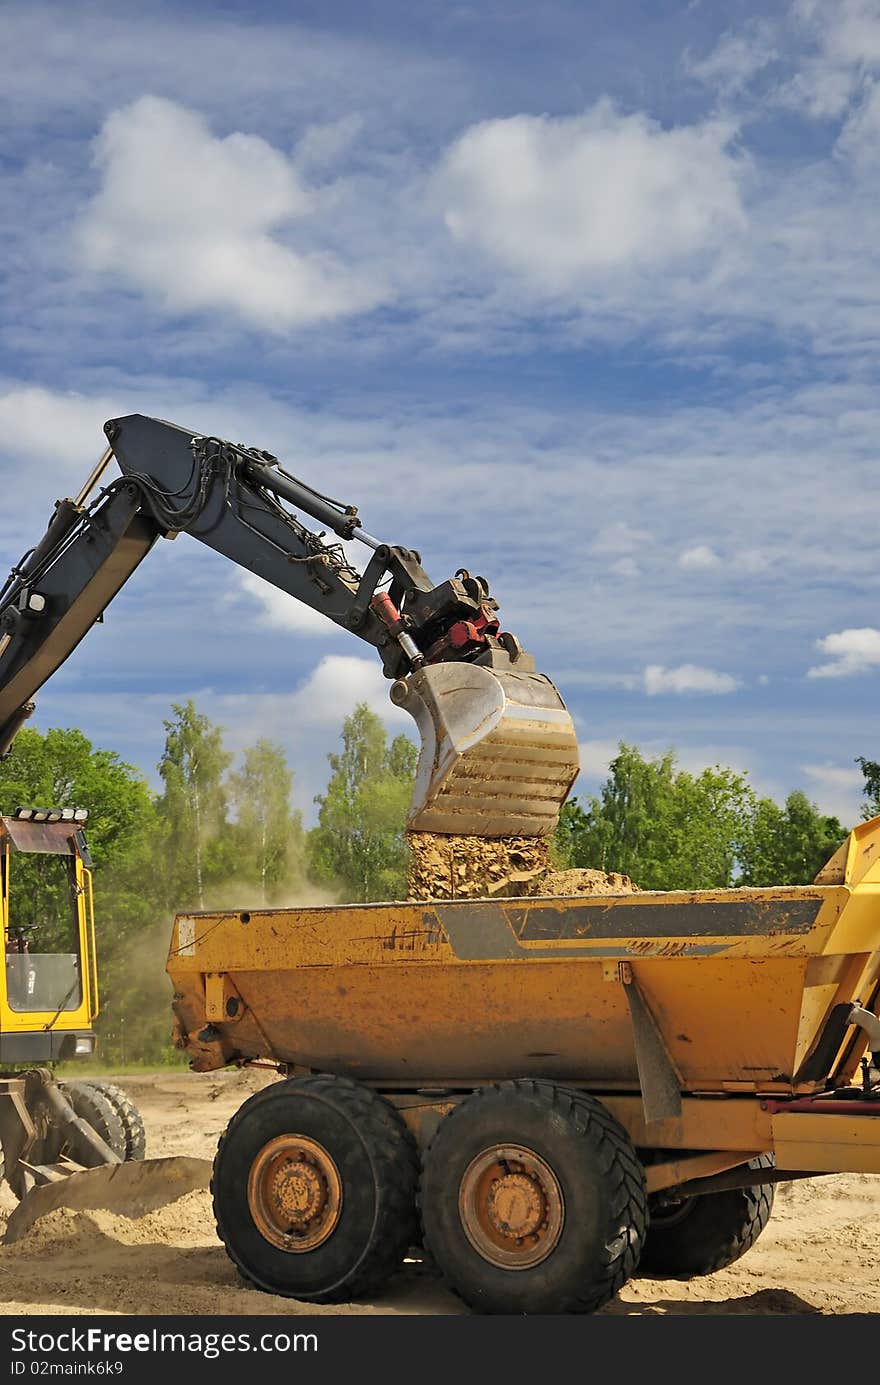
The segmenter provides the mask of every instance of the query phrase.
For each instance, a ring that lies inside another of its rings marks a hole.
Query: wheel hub
[[[325,1148],[310,1138],[292,1134],[277,1137],[265,1145],[253,1162],[248,1181],[248,1205],[257,1228],[265,1238],[280,1249],[296,1253],[313,1250],[329,1238],[338,1223],[342,1200],[341,1180],[335,1163]]]
[[[554,1249],[562,1233],[565,1218],[562,1191],[555,1173],[541,1156],[524,1146],[498,1145],[486,1149],[473,1160],[466,1170],[460,1185],[459,1210],[462,1226],[472,1246],[491,1264],[508,1269],[527,1269],[542,1262]]]
[[[493,1182],[487,1202],[487,1212],[492,1225],[504,1236],[515,1239],[534,1234],[542,1224],[546,1215],[546,1203],[540,1183],[535,1179],[523,1173],[509,1173]]]

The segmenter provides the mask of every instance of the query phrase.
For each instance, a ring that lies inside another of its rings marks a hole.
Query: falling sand
[[[406,835],[410,852],[409,899],[415,900],[499,897],[610,894],[632,893],[638,889],[626,875],[585,869],[553,870],[547,838],[521,837],[488,838],[464,835],[446,835],[414,832]]]

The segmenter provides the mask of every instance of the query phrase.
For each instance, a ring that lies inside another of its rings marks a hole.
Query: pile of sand
[[[408,886],[410,900],[451,899],[524,894],[531,882],[550,871],[549,845],[546,839],[531,837],[488,838],[464,835],[448,835],[412,832],[406,835],[411,857]]]
[[[608,895],[634,892],[639,888],[625,875],[587,869],[553,870],[546,838],[522,837],[487,838],[475,836],[409,833],[407,839],[410,851],[409,896],[410,900],[536,896]]]
[[[551,870],[530,882],[527,894],[534,896],[616,895],[640,892],[640,887],[633,882],[628,875],[615,872],[607,873],[593,869],[574,868],[565,870]]]
[[[39,1218],[21,1239],[4,1248],[4,1257],[29,1257],[36,1252],[47,1254],[57,1253],[63,1247],[66,1252],[81,1252],[84,1257],[90,1256],[109,1240],[122,1245],[170,1244],[197,1245],[213,1240],[213,1213],[210,1195],[205,1189],[190,1193],[170,1204],[137,1218],[130,1218],[102,1209],[74,1210],[67,1208],[57,1208]]]

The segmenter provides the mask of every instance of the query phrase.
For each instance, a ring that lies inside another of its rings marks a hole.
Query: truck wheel
[[[640,1266],[643,1275],[685,1279],[712,1273],[731,1265],[749,1250],[768,1223],[773,1205],[775,1185],[771,1183],[686,1198],[675,1201],[654,1197],[649,1204],[649,1226]],[[770,1154],[750,1160],[748,1167],[752,1169],[772,1168],[775,1162]]]
[[[107,1097],[95,1086],[87,1081],[64,1082],[63,1088],[76,1114],[89,1124],[121,1159],[125,1157],[126,1143],[125,1131],[121,1118]]]
[[[420,1198],[426,1245],[454,1290],[478,1312],[499,1314],[592,1312],[614,1296],[636,1270],[648,1219],[643,1170],[628,1136],[599,1100],[548,1081],[520,1080],[500,1082],[472,1094],[443,1119],[425,1156]]]
[[[143,1119],[140,1112],[122,1088],[107,1081],[91,1079],[82,1084],[100,1092],[114,1108],[122,1123],[125,1135],[125,1151],[124,1158],[126,1162],[143,1160],[145,1156],[146,1139]]]
[[[395,1109],[366,1087],[341,1077],[309,1077],[275,1083],[247,1100],[231,1120],[216,1152],[211,1185],[218,1234],[242,1275],[262,1290],[311,1302],[336,1302],[376,1292],[399,1266],[415,1236],[416,1145]]]

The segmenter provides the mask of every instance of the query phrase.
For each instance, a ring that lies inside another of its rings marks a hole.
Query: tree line
[[[407,856],[404,827],[415,771],[417,748],[402,734],[390,740],[381,719],[362,703],[343,721],[339,750],[328,756],[329,774],[310,829],[291,803],[294,776],[281,745],[260,738],[236,760],[224,743],[223,731],[189,702],[172,706],[158,769],[162,788],[154,793],[141,772],[112,751],[94,747],[78,729],[21,730],[0,771],[0,812],[11,813],[18,805],[88,808],[86,833],[94,864],[97,933],[103,1011],[98,1021],[103,1059],[110,1064],[165,1061],[169,1057],[170,989],[164,970],[172,916],[182,910],[362,902],[406,897]],[[848,831],[837,818],[823,815],[802,791],[792,792],[783,805],[755,794],[746,775],[718,765],[693,775],[680,767],[672,750],[652,759],[622,742],[599,794],[566,802],[551,846],[555,864],[621,871],[645,889],[680,889],[810,883]],[[866,817],[880,813],[880,763],[862,758]],[[12,876],[19,890],[38,889],[22,857]]]

